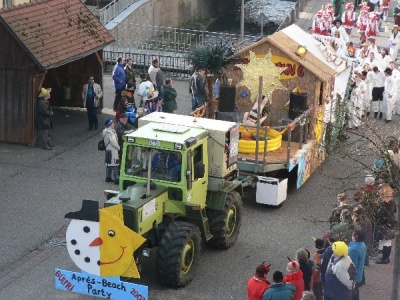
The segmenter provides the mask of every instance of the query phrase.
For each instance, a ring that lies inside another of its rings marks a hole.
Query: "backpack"
[[[105,151],[107,146],[108,146],[109,142],[106,146],[104,140],[105,139],[101,139],[98,143],[98,150],[101,151]]]

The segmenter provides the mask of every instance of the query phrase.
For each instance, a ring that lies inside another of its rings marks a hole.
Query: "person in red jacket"
[[[286,270],[286,274],[287,274],[284,279],[284,282],[290,283],[296,287],[296,290],[294,295],[293,300],[300,300],[302,299],[302,295],[305,289],[304,286],[303,274],[301,270],[300,271],[300,266],[298,262],[297,261],[293,261],[291,260],[288,264]]]
[[[249,279],[247,284],[248,296],[248,300],[261,300],[264,293],[270,286],[270,282],[265,278],[268,274],[270,269],[269,270],[270,265],[267,265],[263,263],[257,267],[255,275]]]

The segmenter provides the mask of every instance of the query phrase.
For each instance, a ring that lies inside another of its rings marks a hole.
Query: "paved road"
[[[77,270],[64,247],[62,230],[68,222],[64,217],[65,213],[79,209],[83,198],[104,201],[102,190],[116,187],[112,184],[104,182],[103,154],[95,148],[101,132],[87,132],[85,113],[59,110],[54,117],[55,128],[52,132],[57,149],[49,151],[17,145],[0,144],[0,223],[2,230],[0,234],[0,299],[14,300],[51,299],[90,299],[86,297],[55,290],[53,276],[54,268]],[[284,270],[288,256],[293,257],[298,248],[313,246],[312,236],[321,236],[327,229],[326,220],[334,204],[337,193],[352,187],[354,182],[361,182],[365,172],[358,169],[359,164],[350,158],[349,154],[370,164],[375,157],[371,147],[353,136],[337,152],[327,158],[325,162],[300,190],[292,191],[281,209],[275,209],[256,205],[254,193],[248,191],[245,196],[242,228],[236,245],[227,251],[216,251],[203,246],[200,266],[196,277],[190,285],[183,289],[166,289],[154,279],[154,257],[144,263],[141,283],[150,286],[150,299],[246,299],[246,280],[253,275],[255,267],[265,259],[272,263],[272,270]],[[365,120],[364,128],[358,132],[371,134],[367,126],[375,127],[378,133],[398,135],[399,116],[395,116],[393,122],[388,125],[370,118]],[[179,94],[178,105],[182,113],[190,112],[186,81],[175,81]],[[109,107],[112,99],[112,89],[109,76],[105,75],[104,87]],[[381,286],[379,290],[383,296],[388,293],[388,286]],[[314,7],[320,7],[319,1],[314,0]],[[365,296],[361,299],[377,299]],[[103,122],[107,115],[101,115]],[[378,266],[371,266],[376,272]],[[391,270],[387,265],[386,274]]]

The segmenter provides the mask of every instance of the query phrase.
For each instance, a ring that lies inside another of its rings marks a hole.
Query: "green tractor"
[[[238,174],[236,163],[237,158],[239,129],[237,123],[162,113],[153,113],[139,120],[139,130],[125,136],[120,178],[120,192],[106,191],[107,199],[105,206],[122,204],[124,209],[124,221],[127,226],[147,239],[142,252],[148,254],[148,249],[157,246],[157,273],[160,281],[171,287],[182,287],[188,284],[193,278],[198,266],[202,239],[209,247],[220,249],[228,249],[236,242],[240,229],[242,216],[241,181],[237,180]]]

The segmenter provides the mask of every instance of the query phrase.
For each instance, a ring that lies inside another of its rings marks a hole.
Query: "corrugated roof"
[[[0,10],[0,21],[16,39],[38,65],[41,69],[48,69],[56,67],[78,59],[101,49],[106,45],[114,41],[114,39],[99,21],[86,7],[80,0],[35,0],[30,3],[26,3],[8,8]]]
[[[323,56],[317,45],[319,42],[296,25],[292,25],[287,28],[262,39],[250,46],[236,53],[238,55],[244,54],[261,44],[270,43],[285,53],[287,57],[300,64],[323,81],[329,81],[329,79],[342,71],[341,69],[337,69],[333,63],[329,63]],[[299,45],[305,46],[308,51],[303,58],[296,55],[296,51]],[[345,62],[342,67],[346,68]]]

